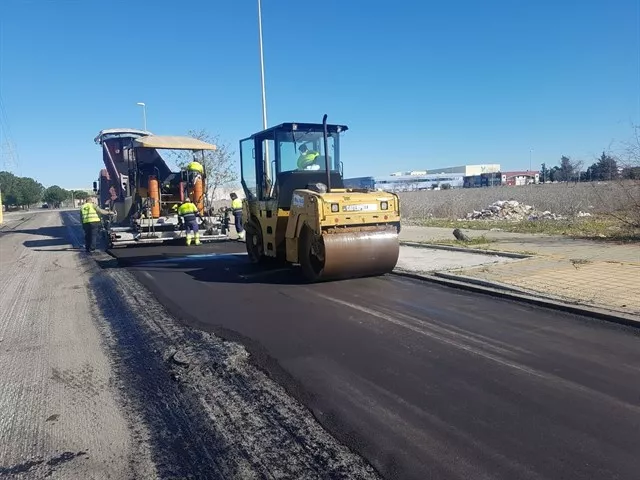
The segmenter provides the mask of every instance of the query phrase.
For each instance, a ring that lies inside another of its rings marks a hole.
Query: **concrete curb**
[[[614,323],[640,328],[640,317],[621,312],[617,312],[576,303],[568,303],[560,299],[546,296],[538,296],[526,291],[498,283],[462,276],[443,273],[425,274],[417,274],[400,270],[394,270],[392,274],[417,280],[426,281],[464,290],[517,301],[579,315],[587,316]]]
[[[534,255],[530,255],[511,252],[507,252],[495,250],[478,249],[474,248],[460,247],[420,242],[400,241],[400,245],[419,248],[425,248],[445,250],[459,252],[480,254],[490,256],[499,256],[509,258],[523,259],[535,257]]]

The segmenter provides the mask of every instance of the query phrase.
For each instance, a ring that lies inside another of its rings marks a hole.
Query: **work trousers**
[[[84,223],[83,226],[85,237],[85,251],[90,252],[95,251],[96,247],[97,238],[100,226],[100,222],[90,222],[88,223]]]
[[[233,212],[235,223],[235,227],[238,234],[242,232],[243,231],[242,220],[242,210],[234,210]]]
[[[193,218],[194,219],[185,219],[185,231],[187,235],[189,235],[191,231],[192,234],[197,233],[199,229],[199,225],[198,224],[197,219]]]

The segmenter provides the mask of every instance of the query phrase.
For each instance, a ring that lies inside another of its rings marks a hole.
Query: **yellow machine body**
[[[400,208],[398,196],[394,193],[361,189],[333,188],[326,192],[326,185],[316,183],[308,188],[294,188],[290,197],[280,190],[277,179],[271,198],[261,200],[249,194],[243,201],[243,221],[246,231],[247,252],[252,262],[260,263],[269,258],[300,265],[305,276],[312,281],[379,275],[391,272],[397,263],[399,252]],[[319,174],[309,173],[311,180],[317,180]],[[298,176],[304,179],[305,172],[298,172]]]

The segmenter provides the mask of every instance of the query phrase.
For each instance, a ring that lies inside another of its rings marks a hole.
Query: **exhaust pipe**
[[[323,119],[323,135],[325,155],[326,180],[327,192],[331,192],[331,173],[329,157],[328,152],[328,141],[327,118],[327,114],[324,114]]]

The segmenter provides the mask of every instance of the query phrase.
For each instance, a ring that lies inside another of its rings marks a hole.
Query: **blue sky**
[[[631,122],[640,123],[640,0],[582,1],[563,0],[511,1],[325,0],[319,3],[288,0],[263,0],[263,31],[269,126],[288,121],[319,121],[326,112],[330,122],[348,124],[342,151],[346,176],[379,175],[399,170],[426,169],[469,163],[500,163],[504,170],[528,169],[530,147],[534,165],[556,163],[563,154],[589,162],[613,142],[627,139],[632,134]],[[0,0],[0,93],[4,109],[1,144],[5,144],[8,133],[19,154],[19,174],[68,188],[89,187],[102,166],[100,151],[92,140],[101,128],[142,127],[141,101],[147,103],[148,129],[157,134],[183,134],[190,129],[205,129],[218,134],[238,151],[238,140],[262,128],[256,0],[108,0]]]

